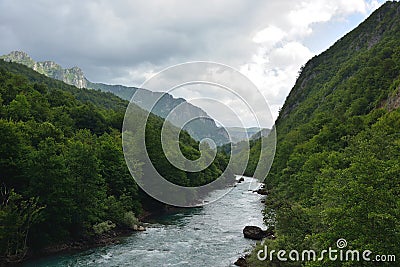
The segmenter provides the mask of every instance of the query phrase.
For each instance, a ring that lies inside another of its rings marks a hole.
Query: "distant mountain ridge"
[[[252,127],[248,128],[234,127],[227,127],[227,129],[230,135],[232,142],[235,143],[245,140],[252,140],[260,138],[262,136],[267,136],[270,131],[271,130],[266,128]]]
[[[176,127],[192,118],[199,118],[190,122],[183,127],[195,140],[200,141],[205,138],[212,138],[218,146],[229,142],[229,137],[227,133],[223,128],[219,128],[211,117],[202,109],[187,102],[181,98],[174,98],[172,95],[161,92],[153,92],[149,90],[133,87],[129,87],[121,85],[111,85],[100,83],[94,83],[90,81],[85,77],[83,72],[79,67],[75,67],[67,69],[63,69],[60,65],[52,61],[35,62],[27,53],[20,51],[14,51],[6,55],[0,56],[0,59],[25,65],[44,75],[64,82],[68,84],[73,85],[79,88],[85,88],[99,90],[105,92],[110,92],[126,100],[130,100],[135,93],[140,89],[140,99],[135,104],[147,110],[152,109],[151,112],[158,116],[165,118],[173,109],[179,105],[184,112],[174,113],[169,119]],[[160,101],[154,107],[150,107],[150,103],[161,97]]]

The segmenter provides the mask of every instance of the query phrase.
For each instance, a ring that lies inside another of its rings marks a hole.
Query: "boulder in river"
[[[244,237],[247,238],[255,240],[260,240],[267,237],[275,235],[274,234],[274,232],[272,228],[271,228],[267,230],[263,230],[259,227],[255,226],[246,226],[243,230]]]
[[[267,189],[263,188],[261,188],[259,189],[254,191],[252,191],[261,195],[267,195],[268,193]]]
[[[246,259],[243,257],[241,257],[233,264],[240,267],[247,267],[248,265]]]
[[[144,227],[140,225],[134,225],[133,228],[134,231],[145,231],[146,230],[145,227]]]

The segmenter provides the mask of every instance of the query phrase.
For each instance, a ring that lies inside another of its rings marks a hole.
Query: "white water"
[[[155,223],[148,225],[146,232],[137,232],[123,240],[120,244],[97,248],[75,254],[58,256],[44,259],[26,264],[25,266],[51,267],[60,266],[150,266],[232,266],[236,259],[244,254],[246,250],[250,250],[255,241],[244,239],[242,231],[246,225],[255,225],[263,228],[261,196],[251,191],[261,185],[251,178],[245,178],[245,182],[239,184],[230,192],[222,198],[201,208],[196,208],[175,214],[158,218]]]

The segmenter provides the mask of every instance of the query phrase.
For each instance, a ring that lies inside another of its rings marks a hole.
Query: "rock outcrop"
[[[7,55],[1,56],[0,59],[11,62],[14,62],[25,65],[42,74],[54,79],[60,80],[68,84],[73,85],[79,88],[87,88],[87,80],[84,75],[83,71],[79,68],[75,67],[67,69],[62,68],[60,65],[52,61],[35,62],[27,53],[20,51],[13,51]]]

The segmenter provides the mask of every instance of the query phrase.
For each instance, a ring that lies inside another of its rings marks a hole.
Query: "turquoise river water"
[[[244,239],[242,231],[246,225],[255,225],[263,228],[262,211],[263,205],[260,200],[264,197],[250,191],[260,186],[254,179],[245,177],[245,182],[240,184],[219,200],[199,208],[195,208],[171,215],[159,217],[149,224],[145,232],[137,232],[130,236],[122,239],[121,243],[114,245],[96,248],[73,254],[53,256],[27,263],[24,267],[99,266],[103,267],[130,266],[138,267],[145,266],[201,266],[233,266],[234,262],[255,244],[255,241]]]

